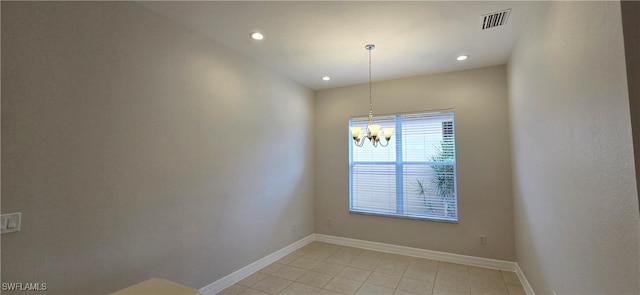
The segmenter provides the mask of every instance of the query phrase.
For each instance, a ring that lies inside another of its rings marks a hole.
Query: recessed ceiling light
[[[325,76],[321,78],[323,79],[321,80],[325,81],[329,81],[331,78],[327,76]]]
[[[264,35],[258,32],[254,32],[250,35],[252,39],[257,40],[262,40],[264,39]]]
[[[460,55],[462,56],[458,56],[457,59],[458,61],[462,61],[468,59],[469,56],[467,55]]]

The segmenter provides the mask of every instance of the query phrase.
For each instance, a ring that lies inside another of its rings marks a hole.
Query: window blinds
[[[375,123],[387,127],[396,127],[396,133],[387,147],[374,147],[368,142],[362,147],[355,147],[349,138],[350,148],[349,166],[350,172],[350,211],[357,212],[452,221],[457,221],[457,210],[454,119],[453,112],[431,112],[374,117]],[[366,127],[368,117],[350,119],[350,126]]]

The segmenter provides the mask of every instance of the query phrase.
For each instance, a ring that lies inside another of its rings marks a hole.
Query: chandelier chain
[[[372,85],[371,76],[371,50],[369,50],[369,73],[368,71],[369,79],[369,95],[370,107],[370,111],[372,111],[372,93],[371,89],[372,89],[371,83]]]
[[[371,70],[371,52],[375,47],[375,46],[371,44],[366,46],[367,51],[368,49],[369,58],[368,63],[369,69],[368,73],[369,77],[369,104],[370,102],[369,109],[369,120],[368,124],[373,126],[373,121],[372,100],[372,91]]]

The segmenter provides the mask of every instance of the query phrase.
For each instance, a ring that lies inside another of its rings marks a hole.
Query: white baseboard
[[[264,257],[220,279],[204,287],[199,290],[202,295],[213,295],[218,293],[263,268],[289,254],[301,248],[314,241],[314,234],[312,234],[291,244]]]
[[[502,270],[509,271],[515,271],[515,262],[476,257],[422,249],[395,245],[340,237],[319,234],[315,234],[315,240],[335,244],[379,251],[397,254],[436,260],[473,266]]]
[[[535,293],[526,278],[523,272],[517,263],[515,263],[515,272],[519,279],[527,295],[535,295]]]
[[[516,262],[499,260],[470,256],[429,250],[361,240],[340,237],[320,234],[312,234],[285,247],[218,280],[200,289],[201,295],[214,295],[232,285],[272,263],[314,241],[317,241],[340,245],[411,256],[467,265],[515,272],[520,280],[527,295],[536,295]]]

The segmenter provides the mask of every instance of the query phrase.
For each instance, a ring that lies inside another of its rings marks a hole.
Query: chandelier
[[[352,127],[350,128],[353,140],[356,146],[361,147],[364,145],[365,139],[369,139],[369,140],[375,148],[379,145],[385,147],[389,144],[394,128],[383,128],[379,125],[374,124],[372,106],[371,83],[371,52],[376,46],[372,44],[369,44],[364,47],[369,53],[369,111],[368,118],[367,135],[364,137],[362,137],[363,127]],[[380,140],[383,136],[385,139],[384,143]]]

